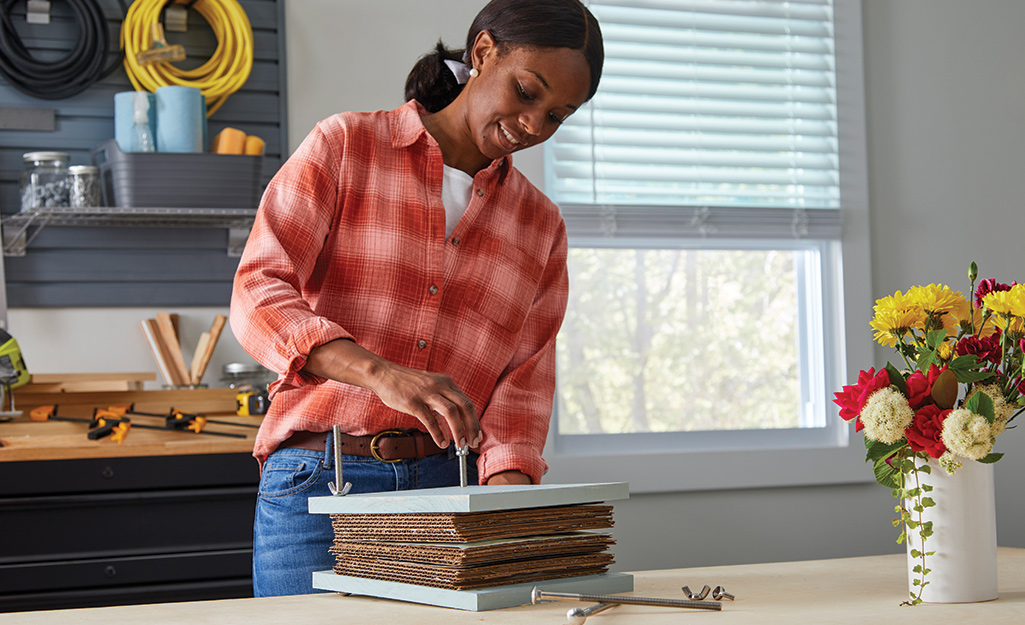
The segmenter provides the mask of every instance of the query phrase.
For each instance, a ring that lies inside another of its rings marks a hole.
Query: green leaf
[[[891,385],[894,385],[900,392],[906,396],[908,392],[905,378],[895,366],[888,362],[885,368],[889,377]]]
[[[913,548],[910,552],[911,557],[913,558],[917,558],[921,557],[922,553],[918,550]],[[920,571],[916,571],[914,572],[918,572]]]
[[[976,355],[972,354],[968,354],[954,359],[948,364],[948,368],[955,373],[958,382],[968,384],[986,380],[994,376],[992,372],[980,370],[984,363],[979,363]]]
[[[923,484],[921,489],[925,492],[932,492],[935,488],[931,485],[927,484]]]
[[[897,479],[898,472],[883,459],[879,459],[874,463],[873,472],[878,483],[886,487],[893,488],[899,488],[900,485]]]
[[[983,392],[976,392],[965,404],[965,408],[974,413],[984,416],[991,425],[995,422],[995,407],[992,398],[987,394]]]
[[[921,573],[922,571],[922,569],[921,565],[917,565],[913,568],[913,572],[916,573]]]
[[[924,508],[933,507],[936,505],[933,499],[924,496],[921,500],[921,504]]]
[[[985,457],[978,460],[979,463],[988,464],[992,464],[996,462],[1001,459],[1005,454],[994,452],[989,454]]]
[[[921,464],[923,465],[919,466],[917,470],[921,473],[926,474],[931,474],[932,470],[931,466],[927,464]]]
[[[935,350],[933,349],[924,349],[920,354],[918,359],[916,362],[916,368],[923,372],[928,372],[930,365],[934,364],[939,365],[940,361]]]
[[[887,444],[876,441],[867,442],[871,439],[866,438],[866,462],[875,462],[881,459],[889,458],[904,446],[905,442],[902,440],[892,444]]]
[[[930,349],[935,350],[943,343],[947,335],[947,331],[945,329],[941,329],[926,333],[926,344]]]

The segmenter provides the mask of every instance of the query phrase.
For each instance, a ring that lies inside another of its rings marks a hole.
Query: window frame
[[[550,466],[546,482],[585,482],[628,481],[633,493],[650,493],[871,482],[871,473],[864,470],[864,448],[852,434],[853,425],[841,422],[831,394],[847,382],[847,371],[856,371],[873,357],[868,323],[872,306],[862,33],[860,0],[834,0],[834,24],[842,231],[839,240],[819,239],[819,278],[822,298],[823,375],[827,427],[821,440],[794,440],[792,430],[762,430],[719,432],[680,432],[672,436],[643,434],[573,435],[577,439],[592,438],[592,442],[574,444],[558,434],[557,404],[543,455]],[[575,235],[569,233],[571,247],[627,247],[640,241]],[[738,249],[753,249],[760,244],[776,249],[782,238],[733,241]],[[707,247],[728,248],[729,240],[710,240]]]

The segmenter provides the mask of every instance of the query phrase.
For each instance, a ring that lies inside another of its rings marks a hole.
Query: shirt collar
[[[400,107],[390,112],[392,144],[394,148],[404,148],[410,146],[422,137],[427,137],[435,146],[436,143],[427,131],[422,122],[421,116],[427,115],[426,109],[415,100],[410,100]],[[500,170],[503,179],[511,165],[512,157],[508,155],[492,162],[484,171]]]

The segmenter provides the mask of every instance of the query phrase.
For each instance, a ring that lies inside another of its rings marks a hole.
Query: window
[[[670,477],[654,477],[668,468],[708,470],[711,457],[722,474],[706,488],[862,480],[861,452],[848,446],[848,430],[830,401],[845,379],[844,305],[871,307],[867,280],[844,277],[867,253],[859,2],[850,0],[764,1],[738,0],[602,0],[587,3],[604,29],[606,60],[601,87],[592,102],[570,118],[545,147],[546,192],[562,207],[570,238],[570,303],[559,341],[557,401],[547,456],[553,470],[571,481],[630,478],[632,491],[678,489]],[[752,463],[786,457],[767,469]],[[806,462],[820,462],[833,467],[811,471]]]

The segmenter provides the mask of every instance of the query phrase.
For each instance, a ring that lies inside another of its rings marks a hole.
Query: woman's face
[[[489,34],[484,30],[474,46],[474,65],[480,73],[467,84],[470,96],[467,120],[472,141],[483,156],[490,161],[543,142],[552,136],[563,120],[585,103],[590,85],[590,69],[581,51],[563,48],[506,47],[501,53],[491,42]]]

